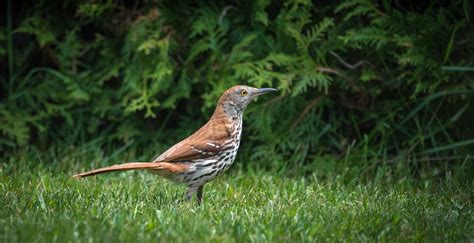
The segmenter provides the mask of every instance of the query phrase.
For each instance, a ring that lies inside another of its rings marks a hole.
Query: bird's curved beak
[[[277,89],[273,88],[261,88],[256,90],[258,91],[255,94],[255,96],[258,96],[269,92],[273,92],[278,91]]]

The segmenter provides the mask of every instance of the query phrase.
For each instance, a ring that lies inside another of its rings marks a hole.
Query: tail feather
[[[82,178],[99,174],[112,172],[117,171],[137,170],[140,169],[161,169],[161,165],[160,163],[150,162],[130,162],[128,163],[120,164],[101,168],[85,172],[78,174],[72,176],[75,178]]]

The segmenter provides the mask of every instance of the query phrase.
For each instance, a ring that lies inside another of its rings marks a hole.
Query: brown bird
[[[151,162],[133,162],[115,165],[94,170],[74,175],[75,178],[81,178],[98,174],[117,171],[145,169],[162,176],[172,181],[186,184],[188,188],[185,194],[185,199],[190,200],[195,192],[197,192],[197,200],[200,205],[203,199],[203,185],[215,178],[227,170],[234,161],[240,142],[242,127],[242,119],[243,113],[248,104],[256,97],[265,93],[278,90],[271,88],[255,88],[247,86],[239,85],[226,90],[220,98],[213,114],[208,122],[193,134],[171,147]]]

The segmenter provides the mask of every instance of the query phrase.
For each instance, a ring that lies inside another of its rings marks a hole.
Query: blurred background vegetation
[[[205,123],[210,116],[220,94],[232,85],[243,84],[259,87],[274,87],[280,90],[279,95],[263,97],[248,108],[244,121],[244,136],[238,162],[244,167],[289,173],[295,168],[304,173],[319,171],[323,176],[351,165],[360,169],[349,173],[371,179],[379,175],[439,177],[449,175],[454,170],[473,175],[472,154],[474,147],[474,43],[472,2],[468,0],[444,1],[370,1],[366,0],[334,1],[100,1],[2,1],[2,16],[0,23],[0,147],[2,160],[14,162],[14,157],[26,151],[45,152],[60,149],[68,151],[91,146],[107,153],[130,151],[141,155],[130,159],[148,159],[191,133]]]

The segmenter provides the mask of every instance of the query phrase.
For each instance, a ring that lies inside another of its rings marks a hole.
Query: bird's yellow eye
[[[245,96],[249,94],[248,93],[246,90],[242,90],[241,92],[241,96]]]

